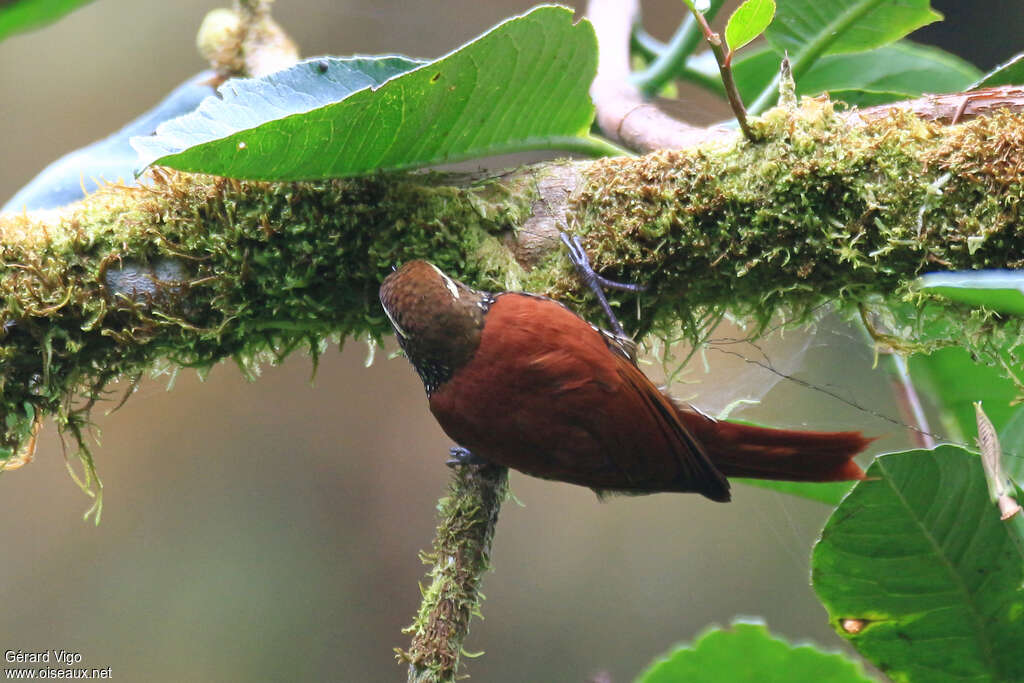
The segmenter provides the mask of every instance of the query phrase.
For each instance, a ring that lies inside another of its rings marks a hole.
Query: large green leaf
[[[956,92],[966,89],[981,73],[972,65],[945,51],[904,40],[869,52],[823,57],[796,81],[798,95],[814,96],[828,91],[835,100],[858,106],[866,106],[919,96],[924,93]],[[758,50],[752,50],[734,62],[734,76],[742,97],[748,102],[771,83],[778,72],[780,58],[768,46]],[[702,54],[699,58],[692,58],[686,65],[706,76],[717,74],[717,65]]]
[[[929,0],[790,0],[779,7],[775,19],[764,35],[779,57],[786,53],[790,57],[793,76],[797,83],[825,55],[861,52],[893,43],[917,28],[941,19],[941,15],[930,9]],[[749,108],[752,113],[760,113],[776,101],[778,77],[775,77],[759,94]]]
[[[1024,84],[1024,53],[1015,56],[1006,62],[998,66],[973,84],[971,88],[992,87],[1006,85],[1019,85]]]
[[[58,20],[67,14],[92,0],[10,0],[6,2],[0,1],[0,41],[13,34],[38,28]]]
[[[288,150],[313,165],[317,159],[305,159],[315,153],[325,157],[326,144],[334,135],[324,114],[331,112],[331,106],[351,95],[383,84],[390,78],[410,71],[424,63],[402,57],[357,57],[348,59],[314,58],[259,79],[232,79],[219,88],[219,95],[206,98],[194,112],[161,124],[154,135],[134,137],[130,141],[146,165],[158,159],[161,164],[188,170],[218,173],[219,164],[234,168],[252,165],[269,167],[283,162]],[[308,137],[302,137],[301,122],[309,123]],[[224,143],[233,140],[234,150],[224,149]],[[201,166],[207,158],[212,167]],[[322,146],[314,147],[318,137]],[[358,128],[350,134],[359,135]],[[243,171],[237,175],[248,177]]]
[[[981,75],[979,70],[969,63],[943,50],[905,40],[867,52],[822,57],[797,83],[797,93],[814,95],[824,92],[848,91],[887,92],[901,94],[906,97],[915,97],[925,93],[957,92],[965,89]],[[860,101],[848,101],[849,104],[862,105]]]
[[[766,38],[779,55],[787,51],[794,60],[810,55],[840,54],[870,50],[896,41],[918,28],[941,19],[941,15],[930,8],[930,0],[788,0],[779,6],[775,19],[766,32]]]
[[[829,519],[811,557],[814,588],[827,609],[834,627],[862,654],[896,681],[1024,681],[1024,657],[1019,656],[1024,637],[1024,557],[1019,523],[1000,521],[997,508],[990,501],[980,459],[958,447],[944,446],[931,451],[918,450],[881,456],[867,472],[872,479],[859,483]]]
[[[917,354],[910,357],[908,362],[915,384],[919,384],[928,398],[943,409],[949,422],[945,427],[945,436],[955,440],[973,439],[976,434],[976,420],[973,405],[974,401],[982,401],[986,413],[998,430],[1002,430],[1014,412],[1012,404],[1018,393],[1016,387],[999,368],[976,362],[965,349],[950,346],[927,355]]]
[[[870,683],[871,679],[865,676],[860,665],[839,654],[824,652],[810,645],[794,646],[783,640],[772,636],[763,624],[736,622],[727,630],[715,628],[704,631],[692,645],[679,647],[654,664],[636,679],[636,683],[719,683],[725,681],[732,683],[786,683],[799,682],[830,683]]]
[[[994,311],[1016,315],[1024,315],[1024,271],[1000,270],[989,271],[939,272],[926,274],[920,278],[920,288],[931,293],[938,294],[946,298],[975,306],[982,306]]]
[[[850,481],[828,482],[800,482],[737,478],[729,480],[760,488],[767,489],[812,500],[833,506],[837,505],[852,487],[854,483]]]
[[[155,138],[134,141],[147,161],[188,171],[266,180],[287,180],[338,177],[383,169],[407,168],[528,149],[565,148],[596,152],[609,150],[587,136],[594,111],[587,92],[596,70],[597,48],[592,26],[584,20],[574,24],[572,10],[547,6],[505,22],[447,56],[388,79],[387,71],[409,69],[409,61],[360,59],[356,70],[380,69],[356,90],[346,82],[336,88],[330,78],[340,61],[311,60],[287,72],[262,79],[231,82],[221,90],[225,101],[205,103],[195,115],[162,126]],[[336,89],[333,99],[318,96]]]

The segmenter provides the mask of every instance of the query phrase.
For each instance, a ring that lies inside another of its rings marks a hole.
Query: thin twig
[[[901,410],[917,427],[912,433],[917,445],[922,448],[929,449],[934,448],[936,444],[919,395],[911,377],[906,359],[901,355],[895,352],[890,354],[897,380],[894,384],[894,389],[900,404]]]
[[[686,2],[698,24],[717,62],[729,103],[744,136],[747,140],[756,141],[756,137],[751,130],[747,121],[747,113],[735,82],[731,66],[731,53],[726,55],[724,43],[720,35],[712,30],[702,12],[696,9],[692,3]]]
[[[632,80],[646,96],[656,95],[669,81],[673,79],[685,63],[686,59],[693,51],[700,38],[695,21],[692,17],[688,17],[677,30],[663,52],[659,53],[646,69],[633,75]]]
[[[646,69],[633,75],[632,79],[645,95],[652,96],[658,93],[668,81],[676,77],[693,82],[699,82],[694,77],[695,71],[686,67],[686,60],[694,51],[701,37],[696,18],[687,14],[686,20],[682,22],[667,45],[663,45],[660,50],[650,56],[651,62]],[[722,0],[711,3],[704,16],[711,21],[723,5]],[[633,43],[644,46],[645,35],[638,25],[634,30]],[[646,43],[647,49],[654,46]],[[716,82],[717,87],[722,85]]]

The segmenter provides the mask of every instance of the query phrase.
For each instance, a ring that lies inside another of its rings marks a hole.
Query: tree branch
[[[31,448],[43,417],[50,415],[80,443],[92,407],[110,381],[166,365],[204,368],[231,356],[245,369],[305,347],[316,357],[329,338],[386,334],[390,328],[377,303],[377,287],[391,267],[413,258],[426,258],[478,288],[538,291],[595,311],[558,247],[558,233],[566,223],[582,237],[596,269],[613,278],[645,282],[647,291],[614,295],[625,324],[640,332],[677,325],[698,342],[726,310],[763,324],[778,314],[803,319],[826,302],[881,309],[914,335],[949,317],[949,307],[913,291],[913,280],[925,270],[1024,267],[1024,233],[1020,231],[1024,161],[1024,89],[1002,88],[838,115],[826,101],[809,100],[798,110],[776,109],[752,121],[758,144],[724,131],[704,131],[673,121],[644,104],[635,89],[622,87],[622,55],[605,48],[594,94],[602,127],[635,148],[678,147],[641,157],[544,164],[489,178],[397,173],[317,183],[246,182],[155,169],[150,187],[111,186],[63,210],[0,216],[0,297],[0,463],[19,464]],[[453,680],[470,618],[478,609],[478,590],[507,481],[504,468],[460,468],[443,505],[432,560],[435,564],[406,659],[411,681]],[[963,343],[977,353],[997,353],[1022,333],[1020,319],[959,315],[948,339],[910,338],[905,343]],[[597,30],[618,30],[595,11]],[[87,477],[93,471],[90,455],[83,449]],[[613,39],[626,46],[628,31]]]
[[[439,502],[439,522],[432,553],[423,555],[424,562],[433,565],[430,584],[423,592],[423,600],[415,622],[405,632],[413,634],[409,651],[397,651],[399,659],[409,663],[408,683],[448,683],[456,680],[463,643],[472,616],[479,614],[480,595],[479,588],[483,575],[490,567],[489,561],[492,541],[500,508],[508,493],[508,468],[491,465],[475,466],[458,466],[454,472],[448,496]]]
[[[557,247],[562,222],[582,237],[595,266],[608,277],[648,283],[645,294],[615,294],[625,325],[640,332],[681,322],[689,336],[699,340],[704,322],[727,310],[763,322],[779,312],[798,319],[828,301],[877,307],[884,301],[925,301],[911,286],[916,276],[930,270],[1017,267],[1024,265],[1024,236],[1019,229],[1024,148],[1024,115],[1007,109],[949,126],[920,119],[913,104],[881,113],[836,115],[826,101],[808,100],[798,111],[775,110],[752,122],[763,141],[754,145],[736,137],[684,150],[656,152],[645,157],[550,163],[487,179],[398,173],[319,183],[246,182],[157,170],[151,188],[109,187],[64,210],[0,216],[0,257],[6,267],[0,285],[0,409],[4,417],[0,456],[11,459],[30,439],[41,415],[52,415],[73,433],[87,424],[87,407],[116,376],[134,377],[161,364],[203,368],[230,356],[244,365],[283,356],[301,346],[316,354],[330,336],[384,335],[389,328],[377,302],[377,287],[393,265],[425,257],[475,286],[492,289],[527,289],[577,303],[586,314],[595,311]],[[976,347],[1018,322],[978,320]],[[1002,88],[997,101],[1020,109],[1020,95]],[[972,96],[961,118],[979,113],[983,103]],[[962,96],[929,99],[931,113],[943,110],[934,102],[963,102]],[[964,341],[960,330],[945,343]],[[930,318],[917,315],[915,331]]]
[[[732,133],[723,129],[707,129],[693,126],[674,119],[646,101],[639,89],[630,82],[629,42],[632,22],[638,11],[638,0],[591,0],[588,6],[587,15],[593,25],[600,46],[598,72],[589,91],[596,107],[596,123],[606,135],[634,150],[645,152],[660,149],[678,149],[690,147],[720,137],[730,137]]]

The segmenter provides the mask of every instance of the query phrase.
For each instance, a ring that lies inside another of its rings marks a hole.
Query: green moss
[[[40,415],[52,415],[81,444],[92,403],[105,398],[104,387],[117,376],[136,377],[159,362],[201,369],[232,356],[244,367],[262,359],[278,360],[299,347],[316,354],[330,335],[379,337],[390,330],[377,301],[377,287],[392,267],[414,258],[429,258],[443,268],[480,280],[498,281],[510,262],[500,258],[493,234],[512,228],[510,221],[523,212],[505,192],[496,205],[493,187],[485,182],[468,191],[447,186],[433,176],[384,176],[329,183],[252,183],[157,172],[155,185],[148,189],[111,188],[92,196],[56,224],[9,216],[0,225],[6,238],[0,248],[5,265],[0,312],[0,379],[4,420],[0,456],[14,457]],[[93,468],[87,450],[82,450],[88,474]]]
[[[951,128],[923,122],[910,114],[897,113],[867,125],[852,126],[825,102],[806,99],[797,113],[776,109],[752,123],[762,140],[686,151],[661,151],[638,160],[604,159],[584,170],[587,185],[574,202],[593,262],[607,276],[628,281],[643,273],[648,290],[640,295],[614,295],[628,326],[639,331],[668,330],[680,320],[694,342],[726,312],[754,320],[756,329],[781,316],[789,321],[804,321],[828,301],[855,312],[859,306],[909,303],[919,337],[903,337],[900,348],[919,350],[964,341],[962,330],[950,335],[933,333],[943,319],[966,320],[974,349],[985,352],[997,331],[1003,344],[1019,337],[1020,322],[973,316],[961,306],[918,294],[912,285],[919,274],[933,270],[1016,267],[1024,256],[1020,223],[1021,115],[1008,113]],[[548,290],[556,296],[573,296],[577,289],[560,278]],[[898,319],[906,323],[908,308],[900,306]]]
[[[1023,334],[1020,320],[951,304],[914,290],[915,277],[930,270],[1021,267],[1024,262],[1020,209],[1024,152],[1024,115],[1003,112],[950,127],[926,123],[905,112],[853,126],[826,102],[807,100],[797,110],[776,109],[751,122],[760,142],[737,140],[685,151],[663,151],[643,157],[553,163],[480,180],[433,174],[391,174],[320,183],[258,183],[156,171],[152,188],[107,188],[65,212],[0,217],[0,255],[5,265],[0,286],[0,459],[22,456],[41,416],[50,415],[81,444],[90,408],[114,377],[135,378],[160,364],[202,368],[232,357],[245,369],[300,349],[319,354],[327,338],[381,336],[390,330],[376,298],[379,284],[394,265],[424,257],[471,286],[492,290],[521,288],[557,297],[600,321],[592,296],[581,287],[556,238],[563,224],[580,234],[596,268],[609,278],[646,284],[643,294],[611,293],[628,329],[641,333],[678,329],[697,342],[726,312],[754,320],[754,330],[779,317],[800,322],[833,301],[848,312],[869,312],[888,327],[886,342],[909,351],[962,343],[985,360],[1014,364]],[[92,462],[83,450],[88,475]]]
[[[480,614],[481,594],[479,590],[483,575],[490,569],[490,551],[500,508],[508,494],[508,468],[491,465],[458,467],[454,471],[448,495],[438,503],[439,522],[432,552],[422,554],[421,559],[432,566],[429,584],[424,588],[420,609],[413,624],[403,631],[413,635],[409,651],[396,650],[397,657],[410,665],[409,681],[447,681],[456,679],[471,616]]]

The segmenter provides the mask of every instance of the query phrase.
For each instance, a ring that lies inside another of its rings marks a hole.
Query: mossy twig
[[[425,563],[434,565],[429,574],[431,583],[423,590],[422,603],[415,621],[405,632],[414,634],[408,651],[397,650],[398,659],[408,663],[408,683],[448,683],[456,679],[464,641],[472,616],[479,615],[481,596],[479,589],[483,574],[489,569],[491,546],[500,508],[508,493],[507,468],[493,465],[455,467],[448,497],[442,498],[438,505],[440,521],[431,553],[422,556]]]

